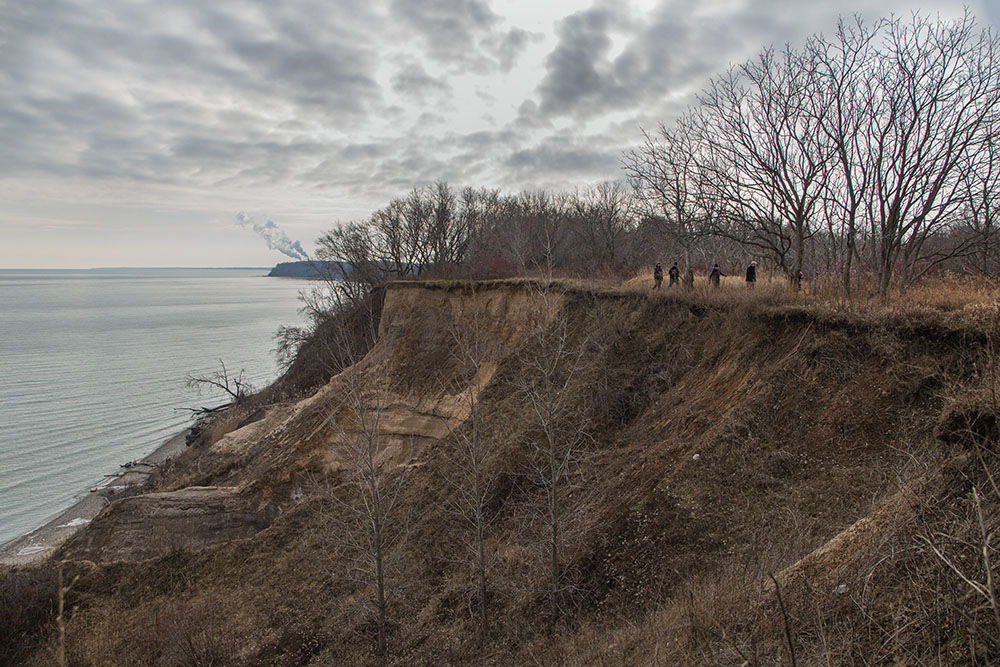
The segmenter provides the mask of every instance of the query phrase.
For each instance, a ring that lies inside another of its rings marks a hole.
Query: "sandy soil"
[[[132,487],[145,484],[151,471],[159,464],[184,452],[187,429],[166,440],[155,450],[128,468],[124,468],[106,483],[93,489],[78,501],[41,527],[21,537],[0,545],[0,565],[22,565],[38,561],[51,553],[100,513],[103,508],[109,504],[115,493],[125,487]]]

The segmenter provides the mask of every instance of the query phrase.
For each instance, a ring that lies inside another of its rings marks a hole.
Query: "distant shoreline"
[[[213,271],[239,270],[248,271],[270,271],[273,267],[144,267],[139,266],[135,267],[97,267],[69,268],[63,267],[57,268],[45,267],[41,268],[35,267],[14,267],[0,268],[0,272],[11,271],[65,272],[74,271],[78,272],[91,271],[194,271],[198,270]]]

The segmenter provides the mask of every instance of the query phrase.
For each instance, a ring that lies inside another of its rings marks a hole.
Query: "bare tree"
[[[931,266],[967,248],[952,248],[945,252],[925,252],[929,238],[954,226],[963,200],[960,175],[961,159],[971,150],[978,150],[991,135],[1000,111],[1000,44],[989,31],[976,33],[974,20],[968,14],[953,23],[934,22],[915,16],[908,24],[896,18],[887,24],[886,52],[870,76],[871,131],[865,138],[872,163],[872,197],[868,198],[867,214],[876,243],[879,291],[886,296],[898,266],[902,267],[904,284],[917,278]]]
[[[826,188],[824,177],[832,154],[819,129],[823,119],[810,102],[817,91],[817,79],[810,59],[786,47],[781,53],[766,48],[758,58],[738,66],[712,81],[700,96],[693,127],[707,152],[702,168],[719,216],[713,220],[713,232],[764,251],[794,282],[802,271],[806,241],[816,233],[818,214]]]
[[[515,380],[515,391],[525,409],[529,427],[526,434],[531,453],[529,477],[540,490],[542,498],[540,513],[545,530],[545,548],[547,552],[547,592],[550,624],[554,627],[561,616],[560,596],[566,591],[564,562],[561,551],[566,529],[581,506],[579,494],[573,498],[577,473],[591,442],[589,431],[589,406],[585,392],[581,391],[594,367],[591,358],[590,340],[569,323],[565,314],[557,316],[559,302],[555,287],[547,281],[537,293],[539,310],[550,315],[541,321],[552,323],[540,327],[530,343],[520,352],[522,371]]]
[[[429,251],[426,264],[435,269],[440,270],[460,264],[468,247],[470,231],[469,220],[460,207],[458,199],[449,185],[441,181],[437,181],[430,192],[432,213],[428,233],[427,244]]]
[[[313,313],[324,313],[323,301],[336,302],[340,300],[355,302],[360,301],[370,287],[384,281],[386,274],[381,263],[382,254],[376,246],[380,224],[392,224],[383,219],[397,214],[396,207],[391,206],[374,214],[368,220],[339,224],[317,240],[316,262],[325,284],[322,289],[312,291],[311,296],[319,302]],[[389,246],[389,253],[395,252],[402,257],[395,246]],[[306,307],[311,305],[307,300]]]
[[[569,219],[569,198],[565,195],[538,191],[526,192],[505,198],[500,215],[493,222],[489,231],[493,239],[492,244],[525,273],[540,272],[546,274],[569,265],[571,260],[571,241]]]
[[[703,158],[693,135],[689,118],[682,118],[671,128],[661,123],[657,137],[645,132],[643,145],[625,154],[623,158],[623,166],[631,179],[639,200],[643,203],[652,220],[662,220],[659,228],[671,243],[681,249],[686,266],[692,266],[692,248],[703,234],[705,222],[712,217],[700,163]]]
[[[496,189],[479,189],[465,188],[461,195],[461,203],[462,213],[467,222],[469,237],[464,256],[466,265],[467,275],[494,277],[494,273],[513,266],[502,242],[504,222],[508,208],[508,197],[503,195]]]
[[[451,462],[457,471],[450,483],[456,492],[454,508],[468,530],[463,544],[472,561],[477,592],[481,642],[485,641],[489,633],[490,622],[489,607],[489,572],[495,556],[487,545],[491,519],[488,509],[493,483],[491,472],[498,452],[484,430],[480,411],[481,394],[492,370],[488,367],[499,355],[498,343],[486,333],[487,305],[479,296],[473,286],[471,294],[464,299],[469,305],[461,319],[454,322],[450,329],[453,345],[453,359],[459,366],[463,376],[468,375],[470,380],[459,393],[458,398],[467,414],[460,428],[453,430],[449,422],[445,421],[458,446],[458,454]]]
[[[961,214],[962,226],[958,233],[972,243],[973,270],[984,275],[996,275],[1000,266],[1000,148],[996,144],[997,138],[990,136],[979,149],[969,153],[961,175],[961,186],[965,200]]]
[[[811,110],[818,120],[818,127],[834,152],[825,180],[827,191],[824,201],[824,212],[830,237],[840,249],[839,258],[842,289],[850,299],[853,260],[857,252],[858,228],[862,221],[863,205],[869,195],[872,168],[863,138],[868,135],[873,116],[867,108],[871,103],[868,77],[876,55],[874,42],[885,22],[867,25],[858,17],[851,22],[840,19],[833,40],[817,35],[808,40],[805,48],[814,66],[819,83],[812,98]]]
[[[330,440],[334,461],[343,466],[343,474],[330,494],[341,512],[335,514],[335,524],[343,555],[352,563],[357,579],[371,589],[371,603],[376,629],[375,655],[382,656],[386,654],[389,599],[387,580],[392,552],[404,538],[408,523],[399,500],[404,479],[396,464],[409,458],[405,445],[392,442],[386,433],[384,421],[393,395],[391,380],[385,366],[386,360],[369,355],[364,362],[347,369],[337,378],[341,403],[330,411],[327,423],[331,432]]]
[[[604,182],[578,193],[572,200],[576,236],[577,260],[594,269],[605,270],[618,270],[630,260],[632,255],[631,243],[635,237],[634,233],[637,223],[637,217],[632,195],[624,184],[619,182]]]

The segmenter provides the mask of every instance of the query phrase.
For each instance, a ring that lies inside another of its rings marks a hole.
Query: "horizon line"
[[[273,266],[115,266],[81,267],[0,267],[0,271],[89,271],[112,270],[268,270],[272,270]]]

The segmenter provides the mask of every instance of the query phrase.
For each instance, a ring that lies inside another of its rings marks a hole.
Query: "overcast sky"
[[[799,43],[811,33],[833,31],[838,16],[857,12],[868,18],[915,10],[949,19],[962,13],[962,3],[949,0],[793,0],[644,0],[604,2],[549,0],[211,0],[0,0],[0,268],[127,266],[268,266],[288,258],[267,246],[286,238],[310,251],[317,236],[338,222],[359,218],[409,190],[436,181],[505,189],[573,189],[620,176],[619,155],[640,139],[640,130],[674,118],[713,74],[750,57],[768,44]],[[1000,0],[976,0],[967,4],[982,24],[1000,25]]]

